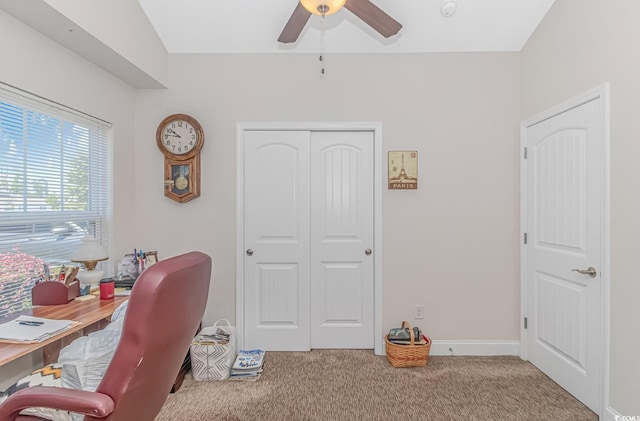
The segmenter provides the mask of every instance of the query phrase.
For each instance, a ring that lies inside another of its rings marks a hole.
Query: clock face
[[[167,151],[175,155],[185,155],[187,154],[197,147],[200,141],[199,136],[199,131],[191,124],[187,121],[183,120],[171,120],[161,129],[161,140],[163,148]]]
[[[172,159],[185,160],[199,154],[204,142],[204,132],[198,121],[192,117],[186,114],[173,114],[165,118],[159,125],[157,129],[156,136],[157,145],[165,156]]]

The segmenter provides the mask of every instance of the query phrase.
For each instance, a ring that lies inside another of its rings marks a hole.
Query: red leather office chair
[[[199,252],[190,253],[160,261],[142,273],[136,282],[131,293],[120,340],[111,362],[101,382],[95,392],[40,386],[29,388],[15,393],[0,406],[0,420],[40,420],[36,417],[19,415],[20,410],[31,407],[46,407],[85,414],[85,420],[139,421],[153,420],[166,400],[203,316],[207,301],[212,265],[210,256]]]

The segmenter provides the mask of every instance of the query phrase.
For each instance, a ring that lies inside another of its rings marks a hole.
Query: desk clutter
[[[134,248],[133,254],[126,254],[117,265],[117,271],[116,280],[130,279],[134,280],[147,268],[158,262],[157,251],[149,251],[145,252],[141,249]]]
[[[33,305],[58,305],[65,304],[72,300],[77,298],[85,300],[98,296],[102,299],[110,299],[116,296],[129,295],[125,290],[130,290],[138,276],[146,269],[158,262],[157,251],[144,252],[143,250],[134,249],[134,253],[125,255],[117,265],[117,276],[100,279],[100,284],[90,285],[81,285],[78,276],[80,268],[76,266],[50,266],[46,263],[43,267],[43,274],[38,277],[31,292]]]
[[[44,264],[44,276],[37,280],[31,292],[33,305],[54,305],[65,304],[80,295],[80,283],[76,276],[79,272],[79,268],[74,266],[61,266],[55,275],[51,276],[51,271],[49,266]]]
[[[32,305],[58,305],[67,303],[80,295],[80,284],[77,279],[70,284],[66,284],[62,282],[54,281],[38,282],[32,289]]]
[[[117,275],[113,277],[102,278],[99,283],[99,289],[90,293],[99,295],[100,299],[106,300],[118,296],[128,296],[135,283],[136,280],[142,272],[157,262],[157,251],[145,252],[142,250],[134,249],[134,253],[125,255],[117,265]]]

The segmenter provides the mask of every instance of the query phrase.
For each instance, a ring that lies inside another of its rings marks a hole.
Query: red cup
[[[114,297],[114,287],[115,283],[114,280],[110,279],[104,279],[100,281],[100,298],[101,300],[105,300],[110,299]]]

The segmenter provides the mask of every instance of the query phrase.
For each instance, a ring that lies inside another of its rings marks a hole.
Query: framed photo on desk
[[[150,252],[145,252],[145,256],[146,262],[145,264],[147,267],[158,262],[157,253],[157,251],[152,251]]]

